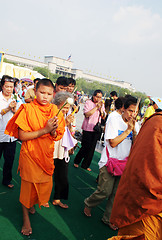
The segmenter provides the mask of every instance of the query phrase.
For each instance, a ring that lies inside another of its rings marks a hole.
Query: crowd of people
[[[162,98],[151,98],[144,102],[144,107],[140,111],[140,100],[130,95],[123,97],[118,97],[116,91],[111,91],[109,99],[103,99],[103,92],[99,89],[94,91],[93,95],[85,102],[83,111],[84,117],[82,128],[82,134],[81,147],[75,157],[73,165],[76,169],[80,167],[88,171],[92,171],[90,167],[93,157],[97,141],[101,139],[105,142],[99,163],[99,172],[97,189],[89,196],[85,200],[84,214],[88,217],[92,217],[92,209],[107,199],[106,209],[101,220],[113,230],[119,229],[118,236],[111,239],[153,239],[162,240],[162,172],[161,168],[162,140]],[[4,160],[2,184],[9,188],[13,188],[12,179],[12,169],[15,153],[17,138],[22,142],[18,168],[21,179],[20,200],[23,212],[23,225],[21,231],[23,235],[32,235],[32,230],[29,213],[35,214],[34,205],[49,207],[49,199],[51,195],[54,180],[54,194],[52,204],[67,210],[68,206],[61,200],[68,200],[69,187],[68,178],[68,164],[77,142],[75,138],[75,129],[76,115],[79,110],[79,103],[75,90],[76,82],[73,78],[59,77],[54,85],[50,79],[35,79],[32,86],[27,87],[17,79],[4,75],[1,80],[0,103],[0,159],[3,153]]]

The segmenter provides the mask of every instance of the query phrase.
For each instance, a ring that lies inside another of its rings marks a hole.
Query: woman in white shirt
[[[4,160],[3,171],[3,177],[2,184],[12,189],[14,185],[11,183],[12,179],[12,168],[15,154],[16,144],[16,139],[5,134],[4,133],[6,126],[8,122],[9,121],[20,106],[22,102],[21,101],[16,94],[14,95],[13,96],[14,83],[14,79],[11,77],[7,75],[3,75],[1,82],[1,86],[2,90],[0,93],[0,159],[3,153]]]

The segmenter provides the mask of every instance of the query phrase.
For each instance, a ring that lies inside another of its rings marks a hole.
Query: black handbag
[[[102,129],[101,124],[99,121],[101,113],[99,115],[98,121],[94,127],[93,130],[96,132],[101,134],[102,133]]]
[[[101,134],[102,133],[102,129],[101,124],[100,122],[96,122],[98,123],[94,126],[93,130],[96,132]]]

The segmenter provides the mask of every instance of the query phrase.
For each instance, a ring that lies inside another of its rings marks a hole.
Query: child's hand
[[[51,132],[55,133],[56,130],[58,126],[58,119],[55,115],[55,117],[48,120],[44,129],[46,133],[50,133]]]

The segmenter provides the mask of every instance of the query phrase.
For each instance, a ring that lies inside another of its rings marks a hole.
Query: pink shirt
[[[96,124],[98,121],[100,112],[98,111],[100,110],[96,110],[91,116],[86,118],[85,116],[82,126],[82,128],[84,131],[88,131],[93,132],[93,129]],[[94,108],[95,106],[96,108],[96,104],[91,100],[87,100],[84,106],[84,110],[83,111],[84,113],[88,112]],[[101,116],[100,118],[100,123],[101,121]],[[104,107],[101,108],[104,110]]]

